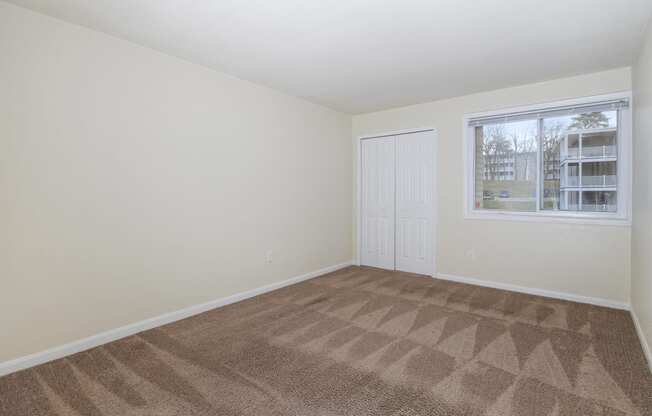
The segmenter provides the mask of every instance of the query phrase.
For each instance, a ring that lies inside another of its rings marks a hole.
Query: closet
[[[382,268],[430,275],[434,275],[435,207],[434,203],[435,191],[435,134],[433,130],[361,139],[360,150],[361,154],[360,173],[360,264]]]

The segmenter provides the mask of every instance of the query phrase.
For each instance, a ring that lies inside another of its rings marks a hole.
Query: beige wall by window
[[[523,222],[485,219],[475,220],[463,219],[464,173],[463,146],[463,114],[631,90],[631,76],[629,67],[615,70],[477,94],[373,113],[353,116],[353,137],[413,128],[432,127],[438,129],[438,181],[439,193],[437,247],[437,268],[439,273],[481,279],[494,282],[600,298],[621,303],[629,303],[630,279],[630,228],[626,226],[606,226],[571,224]],[[357,247],[357,235],[354,227],[354,247]]]
[[[0,362],[33,353],[141,320],[289,278],[351,259],[351,117],[115,38],[0,3]],[[273,249],[273,263],[266,264],[266,252]]]
[[[638,62],[633,69],[633,89],[635,109],[634,116],[634,152],[633,209],[632,244],[632,308],[638,318],[642,330],[647,338],[648,345],[652,346],[652,25],[648,31],[645,44]]]

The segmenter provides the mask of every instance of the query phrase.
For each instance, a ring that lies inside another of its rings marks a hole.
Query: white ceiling
[[[628,65],[634,60],[652,12],[652,0],[276,0],[10,0],[15,4],[122,38],[349,113],[360,113]]]

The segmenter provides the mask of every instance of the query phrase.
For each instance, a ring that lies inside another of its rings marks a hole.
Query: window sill
[[[464,213],[464,219],[481,220],[497,220],[545,223],[557,223],[574,224],[631,227],[631,219],[615,215],[573,214],[560,213],[524,212],[488,211],[471,210]]]

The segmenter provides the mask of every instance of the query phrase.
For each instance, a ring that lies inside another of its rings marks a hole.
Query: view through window
[[[526,117],[495,117],[472,126],[474,133],[474,209],[485,210],[533,212],[537,211],[594,212],[617,213],[618,183],[617,173],[618,151],[619,109],[601,111],[552,112]]]
[[[528,120],[509,123],[493,124],[476,127],[476,208],[524,211],[536,211],[537,169],[537,159],[538,145],[536,120]]]

